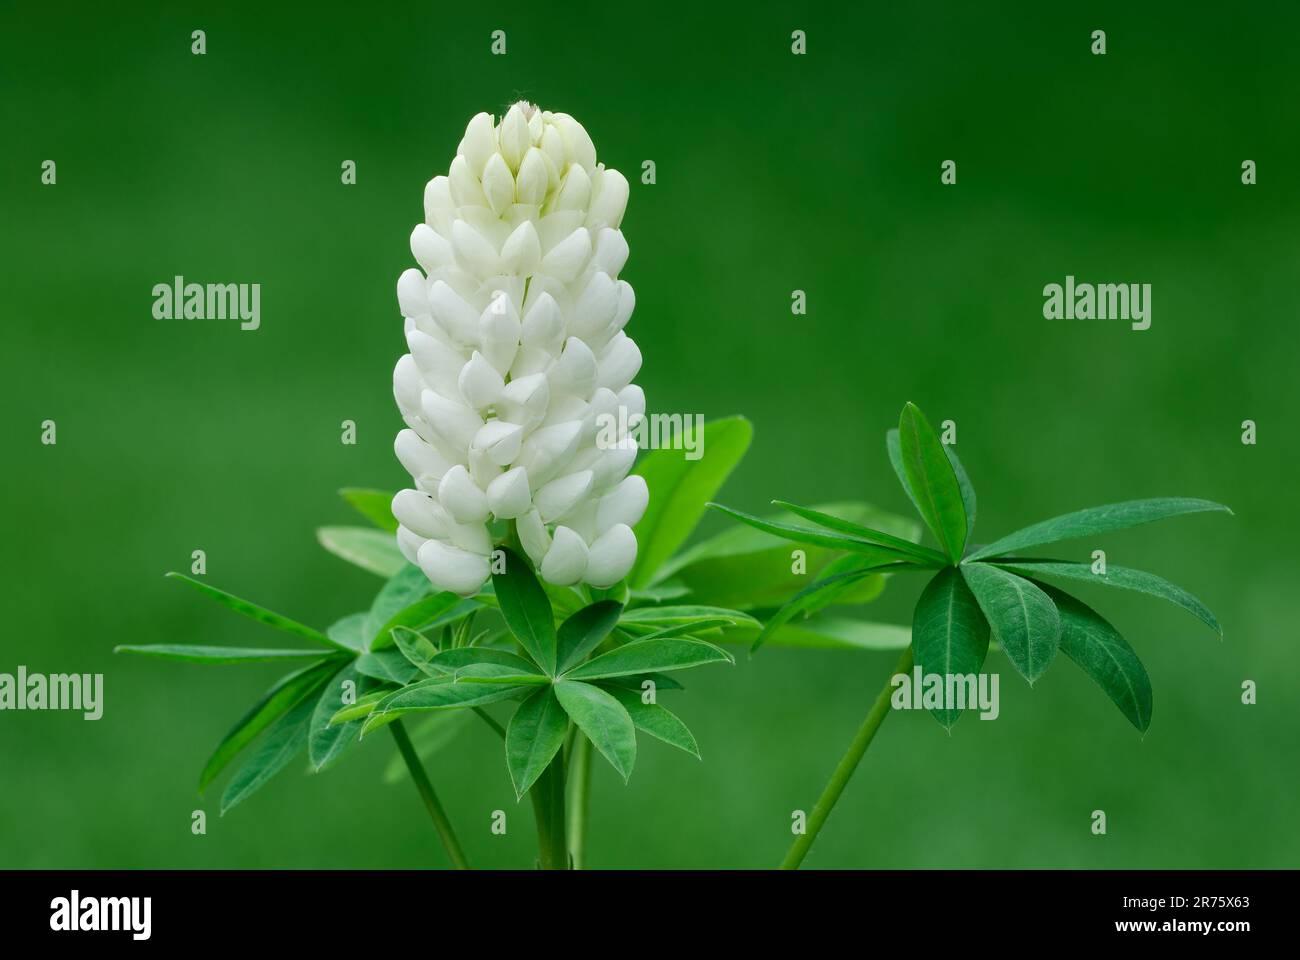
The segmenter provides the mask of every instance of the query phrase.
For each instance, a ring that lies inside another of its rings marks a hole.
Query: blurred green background
[[[1203,14],[1179,5],[952,4],[707,6],[315,4],[307,15],[261,5],[170,5],[149,15],[93,5],[17,3],[0,14],[0,289],[5,518],[0,554],[5,616],[0,671],[105,672],[106,715],[0,713],[0,867],[416,867],[446,863],[409,783],[382,784],[392,738],[373,737],[332,772],[306,777],[297,765],[225,819],[193,789],[205,754],[278,672],[274,667],[208,668],[112,656],[116,642],[276,643],[276,636],[161,578],[204,548],[209,581],[319,627],[366,605],[380,581],[326,554],[313,540],[316,525],[354,521],[338,486],[399,487],[390,368],[404,348],[394,291],[427,179],[446,170],[469,116],[525,97],[582,120],[604,160],[634,181],[626,222],[644,386],[653,410],[751,417],[756,442],[722,499],[754,511],[776,496],[808,503],[858,497],[903,512],[882,439],[906,399],[959,426],[958,448],[979,493],[981,539],[1081,506],[1152,495],[1195,495],[1229,503],[1238,516],[1195,516],[1106,538],[1110,561],[1160,572],[1204,598],[1225,624],[1224,642],[1173,606],[1117,592],[1085,592],[1145,659],[1156,692],[1152,728],[1140,737],[1097,688],[1065,661],[1031,690],[1002,661],[1002,717],[992,724],[965,717],[949,736],[925,714],[891,716],[806,864],[817,867],[1300,867],[1295,509],[1300,165],[1294,4],[1254,4]],[[674,706],[699,736],[703,764],[645,737],[630,787],[597,765],[589,855],[593,867],[771,867],[788,847],[791,810],[809,809],[891,666],[895,655],[769,650],[734,667],[695,670]],[[433,776],[476,866],[530,866],[534,852],[530,808],[515,804],[497,740],[472,724],[434,763]],[[172,278],[262,284],[262,329],[243,334],[233,322],[153,320],[151,287]],[[1042,319],[1042,287],[1070,273],[1083,280],[1153,284],[1153,325]],[[897,578],[864,616],[906,622],[922,581]],[[791,316],[791,290],[807,290],[809,315]],[[493,29],[507,30],[507,56],[488,54]],[[495,808],[509,812],[508,836],[488,832]],[[1240,184],[1241,160],[1258,162],[1258,186]],[[357,421],[358,445],[339,444],[342,419]],[[58,446],[38,442],[45,418],[58,421]],[[1108,836],[1089,833],[1093,809],[1108,812]],[[958,161],[957,186],[939,185],[944,159]],[[1259,683],[1259,705],[1240,705],[1244,679]],[[808,55],[790,55],[794,28],[808,31]],[[189,832],[194,808],[210,815],[206,837]],[[207,31],[207,55],[190,55],[191,30]],[[1245,418],[1258,421],[1258,446],[1239,442]],[[1107,30],[1108,55],[1089,54],[1095,28]],[[57,186],[39,184],[44,159],[57,161]],[[358,185],[339,184],[346,159],[357,161]],[[656,185],[638,183],[644,159],[657,163]]]

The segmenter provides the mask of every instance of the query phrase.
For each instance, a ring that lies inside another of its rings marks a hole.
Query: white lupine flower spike
[[[644,411],[644,395],[632,382],[641,365],[640,351],[624,331],[635,302],[631,285],[618,278],[629,251],[620,229],[629,191],[626,178],[599,163],[591,139],[576,119],[519,102],[498,121],[484,112],[472,118],[446,176],[436,176],[424,190],[425,221],[411,232],[410,248],[421,269],[407,269],[396,281],[408,349],[394,370],[394,396],[407,428],[397,434],[394,452],[413,480],[393,501],[398,546],[438,589],[472,596],[489,577],[493,522],[513,521],[520,543],[543,579],[557,585],[611,586],[630,572],[638,547],[632,529],[647,506],[644,480],[628,477],[637,449],[624,427]],[[596,420],[608,414],[625,429],[613,445]]]

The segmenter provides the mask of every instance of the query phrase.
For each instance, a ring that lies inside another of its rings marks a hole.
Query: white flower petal
[[[595,540],[589,548],[587,567],[582,579],[594,586],[607,588],[622,579],[630,572],[637,556],[637,543],[635,535],[629,526],[619,524],[609,529]]]
[[[461,394],[470,407],[481,411],[496,403],[500,399],[504,386],[504,379],[494,366],[485,359],[478,351],[474,351],[470,359],[461,369],[458,380],[458,386]]]
[[[562,518],[578,504],[592,490],[593,474],[590,470],[584,470],[554,480],[541,487],[534,496],[534,504],[543,521],[548,523]]]
[[[448,470],[439,485],[438,500],[456,522],[464,524],[481,522],[487,519],[489,512],[488,502],[485,493],[475,484],[468,471],[463,465],[457,464]]]
[[[550,548],[543,559],[539,571],[544,579],[553,584],[560,586],[566,586],[576,583],[581,579],[588,568],[588,549],[586,543],[577,533],[565,526],[557,526]]]
[[[446,539],[450,534],[450,527],[445,521],[445,516],[434,497],[409,488],[397,492],[392,501],[391,508],[392,514],[401,526],[424,538],[435,538]]]
[[[648,487],[644,478],[636,474],[625,478],[598,502],[596,517],[596,527],[602,532],[620,524],[632,527],[641,519],[648,505],[649,495]]]
[[[585,265],[590,255],[591,249],[590,234],[586,229],[579,227],[554,246],[542,259],[540,271],[568,283],[575,279]]]
[[[470,596],[476,593],[489,578],[489,557],[474,554],[438,540],[431,539],[420,547],[417,558],[421,569],[436,588],[453,592],[462,596]]]
[[[535,565],[539,565],[550,548],[551,544],[551,538],[545,525],[535,509],[521,516],[516,521],[516,531],[525,552]]]
[[[426,539],[399,525],[396,534],[396,541],[400,552],[411,564],[418,564],[418,552],[421,546],[425,543]]]
[[[477,433],[472,443],[471,450],[482,450],[490,462],[498,466],[506,466],[515,460],[519,454],[524,434],[522,426],[500,419],[494,419],[487,422]]]
[[[498,519],[512,519],[521,517],[532,509],[531,493],[526,468],[516,467],[499,476],[490,483],[486,492],[492,514]]]

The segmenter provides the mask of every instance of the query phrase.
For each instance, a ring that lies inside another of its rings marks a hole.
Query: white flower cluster
[[[484,112],[471,119],[447,175],[435,177],[424,190],[425,221],[411,233],[411,251],[423,270],[407,269],[397,283],[409,352],[397,362],[393,392],[407,427],[396,436],[395,453],[412,477],[415,488],[399,491],[392,503],[400,549],[439,589],[473,595],[489,577],[493,521],[514,521],[520,543],[544,579],[554,584],[609,586],[629,573],[638,549],[632,528],[647,507],[648,492],[643,478],[628,475],[638,446],[625,432],[610,444],[608,422],[634,423],[645,411],[644,392],[631,382],[641,366],[641,352],[623,330],[635,306],[633,289],[617,277],[629,254],[620,228],[630,188],[624,176],[599,164],[589,135],[574,118],[517,102],[497,124]]]

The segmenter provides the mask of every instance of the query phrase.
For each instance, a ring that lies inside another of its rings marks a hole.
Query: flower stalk
[[[818,800],[808,820],[806,832],[796,838],[780,866],[784,870],[798,869],[873,740],[890,707],[893,676],[910,672],[913,665],[913,650],[909,643],[889,676],[845,754],[840,761]]]
[[[470,867],[450,822],[401,720],[395,720],[389,727],[410,775],[426,807],[449,858],[456,869],[466,870]]]

